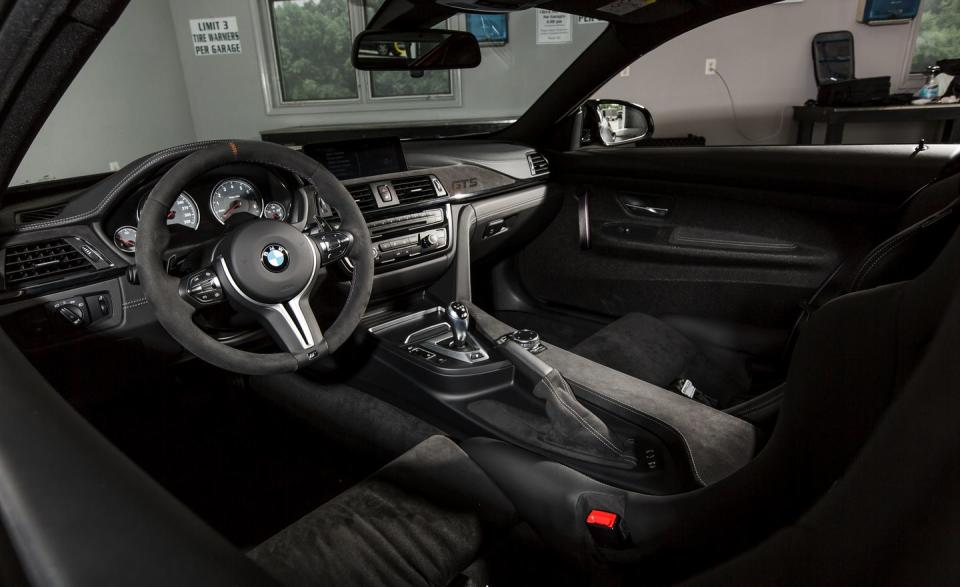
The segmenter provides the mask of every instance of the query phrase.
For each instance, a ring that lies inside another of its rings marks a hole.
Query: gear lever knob
[[[454,339],[454,346],[457,348],[462,348],[466,346],[467,332],[470,320],[469,311],[465,304],[458,301],[454,301],[449,304],[446,310],[446,318],[451,327]]]

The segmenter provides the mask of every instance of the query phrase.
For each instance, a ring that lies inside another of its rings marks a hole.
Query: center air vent
[[[6,248],[3,265],[5,280],[7,287],[49,277],[60,276],[93,269],[93,265],[84,254],[62,238],[58,238],[21,245],[14,245]]]
[[[359,185],[346,186],[348,191],[351,195],[362,213],[364,214],[377,209],[377,204],[373,194],[372,187],[368,184],[357,184]],[[337,228],[341,221],[339,213],[336,209],[330,207],[328,215],[324,215],[325,221]]]
[[[531,174],[531,175],[536,176],[549,173],[549,163],[545,156],[536,152],[527,154],[527,158]]]
[[[438,194],[432,178],[428,176],[420,176],[392,180],[392,182],[395,193],[400,204],[409,204],[429,200],[435,198]]]
[[[377,209],[377,204],[373,194],[372,187],[368,184],[361,184],[357,185],[346,187],[356,202],[362,213],[366,213]]]

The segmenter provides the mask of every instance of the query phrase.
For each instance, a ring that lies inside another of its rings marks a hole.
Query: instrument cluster
[[[295,212],[295,199],[289,186],[298,187],[292,178],[281,178],[269,170],[257,167],[244,169],[239,166],[229,166],[202,178],[185,187],[167,213],[166,225],[171,229],[171,238],[186,244],[192,241],[202,241],[228,224],[245,215],[277,221],[289,221]],[[137,192],[135,196],[128,199],[136,203],[135,207],[128,201],[120,204],[104,227],[112,234],[113,244],[122,252],[133,255],[136,251],[137,229],[141,212],[152,185],[148,185]]]

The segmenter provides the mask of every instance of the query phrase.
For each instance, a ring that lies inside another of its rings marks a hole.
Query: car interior
[[[116,171],[5,188],[0,197],[0,585],[943,585],[960,581],[960,436],[955,419],[960,410],[960,146],[949,144],[641,147],[655,132],[653,113],[627,101],[593,99],[596,90],[643,54],[706,23],[771,3],[767,0],[386,0],[353,43],[352,64],[361,71],[467,71],[482,60],[474,35],[435,27],[462,12],[542,9],[610,22],[513,124],[481,132],[415,136],[418,129],[370,125],[338,131],[322,142],[236,138],[200,140],[134,156]],[[127,6],[126,0],[15,0],[0,3],[0,185],[6,185],[59,99]]]

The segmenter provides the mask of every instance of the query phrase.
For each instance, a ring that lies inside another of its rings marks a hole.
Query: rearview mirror
[[[357,36],[353,48],[352,61],[355,68],[359,70],[425,71],[430,70],[445,70],[477,67],[481,61],[480,48],[477,40],[472,34],[460,31],[440,30],[425,30],[404,32],[388,31],[366,31]]]
[[[585,123],[589,124],[593,138],[590,142],[598,142],[606,146],[616,146],[634,143],[652,137],[654,129],[652,114],[645,107],[621,100],[604,99],[587,101],[584,106],[585,114]]]

